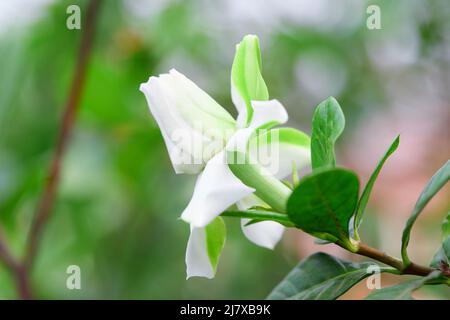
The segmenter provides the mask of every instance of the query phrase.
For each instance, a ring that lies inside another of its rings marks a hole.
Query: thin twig
[[[15,259],[11,253],[1,230],[0,231],[0,259],[5,265],[9,271],[13,274],[19,296],[23,299],[30,299],[33,297],[29,279],[29,273],[40,242],[41,235],[46,224],[50,217],[54,203],[57,189],[60,178],[61,167],[61,163],[69,141],[74,125],[85,81],[86,71],[88,62],[91,52],[96,20],[98,15],[98,10],[101,0],[91,0],[88,6],[86,16],[86,22],[84,26],[77,58],[74,75],[65,107],[61,125],[57,140],[54,154],[49,169],[48,177],[41,197],[38,203],[28,236],[26,249],[24,258],[22,262]]]
[[[51,214],[56,194],[57,187],[60,179],[60,172],[61,164],[74,124],[79,106],[81,95],[84,85],[87,66],[91,51],[96,19],[98,15],[98,10],[101,0],[91,0],[88,6],[86,17],[86,22],[84,26],[77,58],[74,75],[65,107],[61,125],[57,140],[55,151],[49,169],[48,178],[41,197],[38,203],[28,237],[26,250],[23,262],[19,262],[14,258],[9,250],[2,232],[0,231],[0,259],[14,276],[17,289],[19,296],[23,299],[32,299],[32,293],[29,278],[29,273],[38,248],[42,232]]]
[[[32,297],[31,289],[27,280],[28,279],[25,270],[21,264],[12,254],[7,243],[6,238],[4,235],[3,229],[0,228],[0,259],[4,264],[8,270],[14,276],[15,280],[16,288],[19,295],[22,299],[31,299]]]
[[[30,268],[39,245],[41,233],[51,214],[54,203],[57,188],[60,177],[62,159],[68,143],[74,124],[81,96],[85,81],[86,69],[91,51],[96,19],[100,0],[91,0],[88,7],[86,17],[86,22],[82,33],[81,44],[79,50],[75,68],[75,72],[66,104],[59,133],[57,139],[56,147],[50,167],[46,185],[36,210],[29,234],[24,262],[26,269]]]
[[[0,227],[0,259],[9,270],[14,270],[18,264],[18,263],[11,253],[8,246],[2,229]]]

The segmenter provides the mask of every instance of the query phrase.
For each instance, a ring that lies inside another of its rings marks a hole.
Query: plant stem
[[[238,178],[246,185],[255,189],[255,195],[260,198],[278,212],[285,213],[286,204],[292,190],[290,189],[266,170],[258,164],[254,164],[243,154],[240,152],[234,151],[228,153],[229,159],[246,159],[242,163],[235,160],[230,162],[228,165],[233,174]]]
[[[25,300],[29,300],[33,299],[32,289],[31,286],[26,268],[21,264],[16,267],[14,274],[16,278],[16,285],[17,291],[21,299]]]
[[[338,240],[335,244],[350,252],[376,260],[392,267],[399,271],[398,274],[408,274],[422,276],[426,276],[436,269],[416,264],[411,262],[406,268],[402,261],[394,257],[388,255],[384,252],[378,249],[371,247],[366,244],[361,242],[349,244]],[[291,223],[287,216],[283,213],[259,211],[225,211],[222,216],[236,217],[239,218],[262,219],[276,221],[289,227]]]
[[[17,264],[16,260],[12,255],[6,242],[6,240],[3,234],[3,230],[1,228],[0,230],[0,259],[4,264],[7,268],[11,270],[15,268]]]
[[[27,274],[21,264],[15,259],[10,251],[3,233],[3,229],[0,229],[0,259],[4,264],[10,273],[14,276],[16,288],[18,294],[20,298],[25,300],[32,299],[32,293],[30,285]]]
[[[65,108],[53,158],[49,169],[48,178],[34,216],[31,226],[27,241],[27,245],[23,261],[17,261],[11,253],[1,230],[0,231],[0,259],[13,276],[18,294],[21,299],[33,299],[32,291],[29,279],[29,273],[38,248],[42,232],[51,214],[56,195],[57,187],[60,179],[61,163],[71,134],[73,129],[84,85],[87,66],[91,52],[96,20],[98,15],[98,10],[101,0],[91,0],[88,6],[86,16],[86,22],[83,28],[80,47],[78,53],[74,76],[71,85]]]
[[[265,172],[263,168],[258,165],[250,163],[247,158],[239,152],[230,152],[228,156],[232,159],[245,159],[244,163],[229,163],[229,167],[233,174],[241,180],[245,184],[255,189],[255,194],[272,207],[281,216],[271,217],[268,215],[277,213],[242,211],[230,212],[221,214],[235,217],[244,218],[261,218],[286,223],[290,222],[287,216],[284,214],[287,201],[292,191],[276,178]],[[342,239],[334,243],[346,250],[356,254],[368,257],[393,267],[398,270],[400,274],[408,274],[422,276],[426,276],[436,269],[419,265],[411,262],[407,266],[399,259],[392,257],[377,249],[360,242],[349,239]],[[262,217],[257,216],[262,214]]]
[[[267,211],[258,210],[244,211],[235,211],[229,210],[231,211],[226,211],[221,214],[221,216],[234,217],[245,218],[255,220],[268,220],[277,222],[285,226],[290,227],[294,227],[293,223],[289,219],[287,215],[282,213]]]
[[[408,274],[421,276],[425,276],[431,273],[431,272],[435,270],[429,267],[423,266],[413,263],[411,263],[406,269],[402,261],[398,259],[388,255],[380,250],[371,247],[363,243],[359,243],[358,249],[355,253],[363,256],[368,257],[386,264],[395,268],[403,274]]]
[[[79,108],[81,96],[84,87],[86,71],[89,58],[91,52],[96,20],[100,0],[91,0],[88,6],[86,16],[86,23],[82,30],[82,36],[77,58],[74,75],[67,100],[53,158],[49,170],[47,182],[37,207],[31,227],[27,243],[27,247],[24,261],[24,265],[26,269],[30,268],[40,242],[40,236],[51,214],[56,195],[57,187],[60,179],[61,163],[70,137],[73,130],[77,112]]]

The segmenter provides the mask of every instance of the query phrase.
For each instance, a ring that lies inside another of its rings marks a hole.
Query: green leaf
[[[268,299],[281,300],[332,300],[337,298],[346,292],[361,280],[371,275],[367,268],[375,264],[369,262],[359,263],[354,263],[336,258],[328,254],[320,252],[312,255],[299,263],[274,289],[268,297]],[[382,273],[389,268],[381,268]]]
[[[310,175],[303,178],[290,197],[287,206],[287,212],[292,222],[299,228],[321,239],[334,241],[339,240],[348,241],[349,237],[349,222],[352,217],[356,207],[358,198],[359,183],[357,175],[349,170],[338,168],[331,168]]]
[[[430,264],[431,267],[436,268],[449,268],[450,264],[450,236],[448,236],[443,242],[441,246],[434,256]]]
[[[442,223],[442,231],[443,241],[441,246],[437,252],[434,256],[431,262],[430,266],[434,268],[440,268],[444,267],[448,268],[450,265],[450,231],[449,224],[450,212]]]
[[[315,170],[322,167],[334,167],[336,162],[335,157],[334,146],[337,139],[343,131],[345,126],[345,117],[338,103],[335,98],[330,97],[319,104],[316,109],[313,116],[312,125],[311,148],[311,154],[312,168]]]
[[[450,212],[448,212],[447,216],[442,223],[442,235],[444,241],[449,235],[450,237]]]
[[[407,252],[407,247],[409,242],[411,229],[416,220],[423,209],[436,193],[447,183],[450,178],[450,160],[436,172],[430,180],[422,192],[417,201],[414,208],[413,212],[407,222],[403,232],[402,239],[402,244],[401,251],[403,262],[405,267],[409,265],[410,261]]]
[[[257,37],[253,35],[246,35],[236,48],[236,52],[231,71],[231,80],[233,100],[238,108],[241,103],[235,101],[236,99],[244,102],[247,113],[246,124],[249,124],[253,114],[253,109],[251,103],[252,100],[268,100],[269,98],[268,90],[261,73],[262,68],[259,41]]]
[[[421,278],[417,280],[412,280],[404,282],[398,285],[380,289],[376,289],[367,296],[365,300],[414,300],[412,296],[412,292],[418,289],[429,282],[442,276],[439,271],[435,271],[425,277]]]
[[[394,140],[389,148],[386,152],[383,157],[378,163],[374,171],[370,177],[362,193],[360,200],[359,200],[354,220],[354,227],[353,225],[355,235],[358,240],[359,238],[358,233],[358,229],[361,223],[361,220],[371,193],[372,189],[377,178],[384,164],[390,155],[398,148],[399,142],[399,136],[397,136],[395,140]]]
[[[215,273],[219,259],[219,258],[224,246],[226,238],[226,227],[224,222],[221,217],[217,217],[209,224],[205,227],[206,245],[207,250],[210,261]]]

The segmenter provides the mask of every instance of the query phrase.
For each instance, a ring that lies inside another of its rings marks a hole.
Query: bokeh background
[[[310,121],[315,105],[332,94],[339,100],[346,116],[346,130],[338,144],[338,163],[359,172],[363,184],[391,142],[399,132],[402,141],[397,152],[389,159],[376,184],[364,222],[362,235],[365,241],[394,255],[399,255],[401,231],[418,195],[430,177],[450,156],[450,3],[446,0],[427,1],[415,0],[382,1],[342,0],[268,0],[171,1],[167,0],[109,0],[103,2],[81,107],[72,139],[63,164],[63,176],[52,218],[46,229],[32,276],[35,293],[40,298],[183,299],[263,299],[300,259],[317,250],[331,252],[342,257],[359,260],[332,246],[315,246],[313,238],[297,230],[290,230],[274,251],[256,247],[244,238],[237,220],[227,219],[228,237],[215,280],[185,279],[184,253],[190,228],[177,218],[190,198],[195,177],[174,174],[160,133],[138,88],[148,77],[176,68],[198,84],[234,115],[230,94],[230,70],[236,44],[245,34],[252,33],[260,37],[263,60],[263,73],[271,96],[280,100],[286,107],[290,116],[289,124],[310,134]],[[66,6],[77,3],[85,13],[87,1],[18,0],[0,2],[0,220],[16,255],[21,255],[36,202],[41,192],[73,71],[81,31],[66,29]],[[450,207],[450,194],[448,186],[429,205],[413,229],[410,251],[416,261],[426,265],[439,246],[441,221]],[[82,274],[82,290],[66,290],[66,267],[72,264],[80,265]],[[0,263],[0,299],[16,298],[11,277]],[[368,30],[366,8],[371,3],[381,7],[382,30]],[[418,291],[416,297],[450,299],[450,289],[434,287]],[[342,298],[363,298],[368,292],[362,283]],[[382,276],[382,286],[398,282],[398,277]]]

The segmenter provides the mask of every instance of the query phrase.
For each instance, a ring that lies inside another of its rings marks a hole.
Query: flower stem
[[[222,216],[233,217],[245,218],[255,220],[259,220],[266,221],[268,220],[277,222],[287,227],[294,227],[294,225],[286,214],[276,212],[259,210],[239,211],[235,211],[229,210],[231,211],[226,211],[221,214]]]
[[[232,163],[229,163],[229,167],[235,176],[248,186],[255,189],[255,195],[259,197],[276,211],[282,213],[286,213],[286,207],[287,201],[292,191],[284,184],[276,178],[270,173],[258,164],[254,164],[249,161],[248,157],[246,157],[241,153],[236,151],[234,152],[229,152],[228,158],[235,159],[245,159],[244,163],[234,163],[236,161],[231,161]]]
[[[34,215],[27,241],[27,246],[23,264],[27,273],[30,269],[39,246],[41,235],[51,215],[53,206],[55,200],[60,177],[62,161],[72,133],[80,103],[84,86],[89,59],[91,54],[95,28],[99,10],[98,10],[101,0],[91,0],[88,6],[86,16],[86,22],[82,32],[81,43],[79,48],[75,70],[67,99],[53,156],[48,172],[48,177]]]

